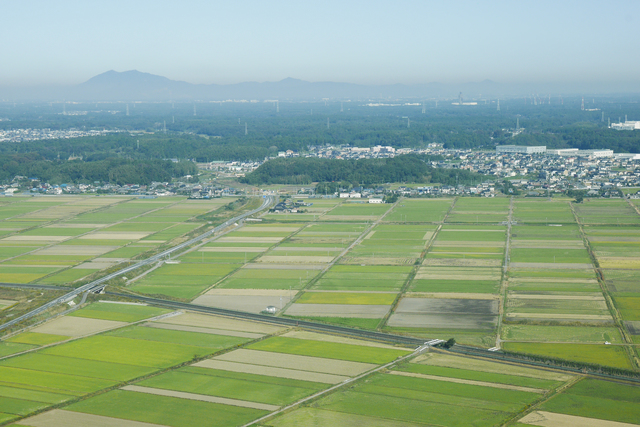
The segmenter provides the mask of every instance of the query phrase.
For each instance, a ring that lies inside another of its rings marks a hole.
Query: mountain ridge
[[[110,101],[210,101],[239,100],[321,100],[325,98],[337,100],[383,100],[387,102],[400,99],[456,99],[461,91],[465,100],[502,98],[535,93],[577,93],[586,93],[580,86],[527,84],[504,84],[488,79],[478,82],[455,84],[436,82],[420,84],[402,84],[368,85],[364,84],[326,81],[314,82],[288,77],[276,82],[246,82],[231,84],[195,84],[135,70],[120,71],[110,70],[94,76],[82,83],[70,86],[18,88],[0,87],[0,100],[25,100]]]

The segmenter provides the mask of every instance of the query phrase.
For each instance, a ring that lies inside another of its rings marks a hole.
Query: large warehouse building
[[[505,145],[497,145],[496,148],[496,153],[499,154],[515,153],[522,154],[531,154],[546,153],[546,146],[527,146]]]

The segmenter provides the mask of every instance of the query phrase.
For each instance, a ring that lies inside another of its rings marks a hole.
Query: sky
[[[488,79],[501,83],[639,83],[640,76],[640,0],[534,0],[503,1],[325,0],[321,1],[243,0],[226,1],[102,0],[0,0],[2,23],[0,27],[0,86],[26,86],[52,84],[78,84],[108,70],[125,71],[133,69],[191,83],[226,84],[250,81],[276,81],[290,77],[316,82],[327,81],[369,84],[464,83]]]

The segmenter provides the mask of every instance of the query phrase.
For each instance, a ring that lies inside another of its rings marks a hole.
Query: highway
[[[73,289],[70,287],[65,287],[52,285],[32,284],[27,284],[7,283],[1,282],[0,287],[7,287],[21,289],[45,290],[68,290]]]
[[[245,218],[261,211],[265,209],[275,201],[274,196],[266,196],[263,201],[260,207],[228,220],[224,223],[194,238],[137,263],[117,271],[73,290],[64,295],[49,302],[30,312],[8,322],[0,326],[0,331],[33,317],[55,306],[72,300],[84,292],[97,292],[103,290],[107,282],[112,279],[149,264],[154,263],[186,247],[203,240],[237,222]]]
[[[396,344],[403,344],[413,347],[417,347],[424,344],[424,339],[405,336],[339,326],[281,317],[238,311],[167,300],[148,297],[138,295],[107,292],[106,294],[138,300],[145,303],[156,306],[162,306],[178,310],[185,310],[223,316],[263,322],[290,327],[297,326],[302,328],[335,333],[386,342]]]
[[[266,315],[224,309],[181,302],[165,300],[137,295],[107,292],[106,294],[133,299],[155,306],[163,306],[168,308],[241,319],[246,320],[263,322],[281,326],[296,327],[317,331],[350,336],[362,339],[372,340],[418,348],[427,346],[431,347],[442,340],[427,340],[419,338],[385,333],[340,326]],[[498,362],[557,370],[581,375],[586,374],[596,377],[636,383],[640,383],[640,377],[595,372],[591,370],[587,372],[581,368],[559,365],[552,362],[533,361],[516,355],[464,345],[456,344],[448,350],[441,349],[437,351],[458,353],[458,355],[493,359]]]

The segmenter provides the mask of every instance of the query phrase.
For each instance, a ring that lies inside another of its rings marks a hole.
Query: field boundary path
[[[459,197],[455,197],[444,216],[440,224],[438,224],[431,237],[427,242],[420,256],[414,265],[399,293],[397,295],[391,307],[385,316],[381,320],[378,325],[378,331],[385,326],[389,319],[395,312],[400,301],[410,287],[427,254],[435,242],[439,234],[449,215],[452,211]]]
[[[508,272],[510,261],[510,245],[512,230],[514,200],[513,195],[510,199],[509,210],[507,221],[507,227],[505,248],[501,286],[499,293],[499,309],[496,333],[496,343],[495,348],[500,350],[502,341],[500,333],[502,320],[505,311],[504,307],[506,302],[506,298],[508,279]]]
[[[286,312],[286,311],[304,292],[312,286],[332,267],[342,259],[345,255],[365,238],[373,228],[379,224],[396,206],[400,202],[396,201],[389,209],[361,233],[359,237],[346,248],[320,271],[318,275],[307,283],[306,286],[299,290],[297,294],[279,311],[278,316]]]
[[[423,352],[425,348],[421,346],[413,352],[407,355],[400,357],[393,361],[351,378],[329,388],[297,401],[278,410],[243,425],[242,427],[248,427],[262,422],[279,414],[290,410],[306,402],[314,400],[326,394],[331,393],[341,388],[370,375],[389,368],[408,359],[416,356]]]
[[[529,414],[537,410],[540,406],[559,394],[560,394],[580,381],[586,377],[578,375],[552,390],[552,391],[544,395],[536,401],[526,407],[520,412],[514,415],[501,424],[503,426],[511,425],[524,417]]]
[[[640,209],[638,209],[638,207],[632,203],[630,199],[626,199],[627,202],[632,209],[639,215],[640,215]]]
[[[576,220],[584,244],[589,254],[593,268],[596,274],[597,280],[606,303],[615,325],[619,331],[624,342],[624,346],[628,358],[632,366],[637,369],[640,365],[640,360],[636,354],[634,342],[629,336],[626,329],[621,315],[617,308],[604,280],[604,277],[597,258],[592,249],[589,241],[584,231],[583,225],[579,217],[575,211],[573,203],[570,202],[571,210]]]
[[[309,226],[308,224],[291,233],[286,237],[263,252],[254,258],[248,261],[246,259],[246,251],[245,254],[245,260],[243,264],[240,264],[240,267],[236,268],[220,278],[210,286],[201,291],[198,295],[191,299],[192,300],[206,294],[210,291],[245,267],[249,264],[256,262],[256,260],[260,258],[280,245],[286,240],[294,236]],[[186,251],[182,255],[197,250],[203,246],[220,238],[227,234],[240,229],[246,225],[246,222],[242,221],[239,225],[211,238],[201,242],[200,244]]]
[[[106,286],[106,282],[114,278],[127,273],[143,266],[156,262],[165,257],[170,255],[174,252],[179,251],[191,245],[207,238],[218,231],[223,230],[232,224],[245,218],[261,211],[273,203],[273,196],[265,196],[260,207],[230,219],[225,222],[202,234],[153,256],[91,282],[49,302],[34,310],[8,322],[0,326],[0,331],[42,313],[52,307],[72,300],[84,292],[98,292],[103,290]]]

